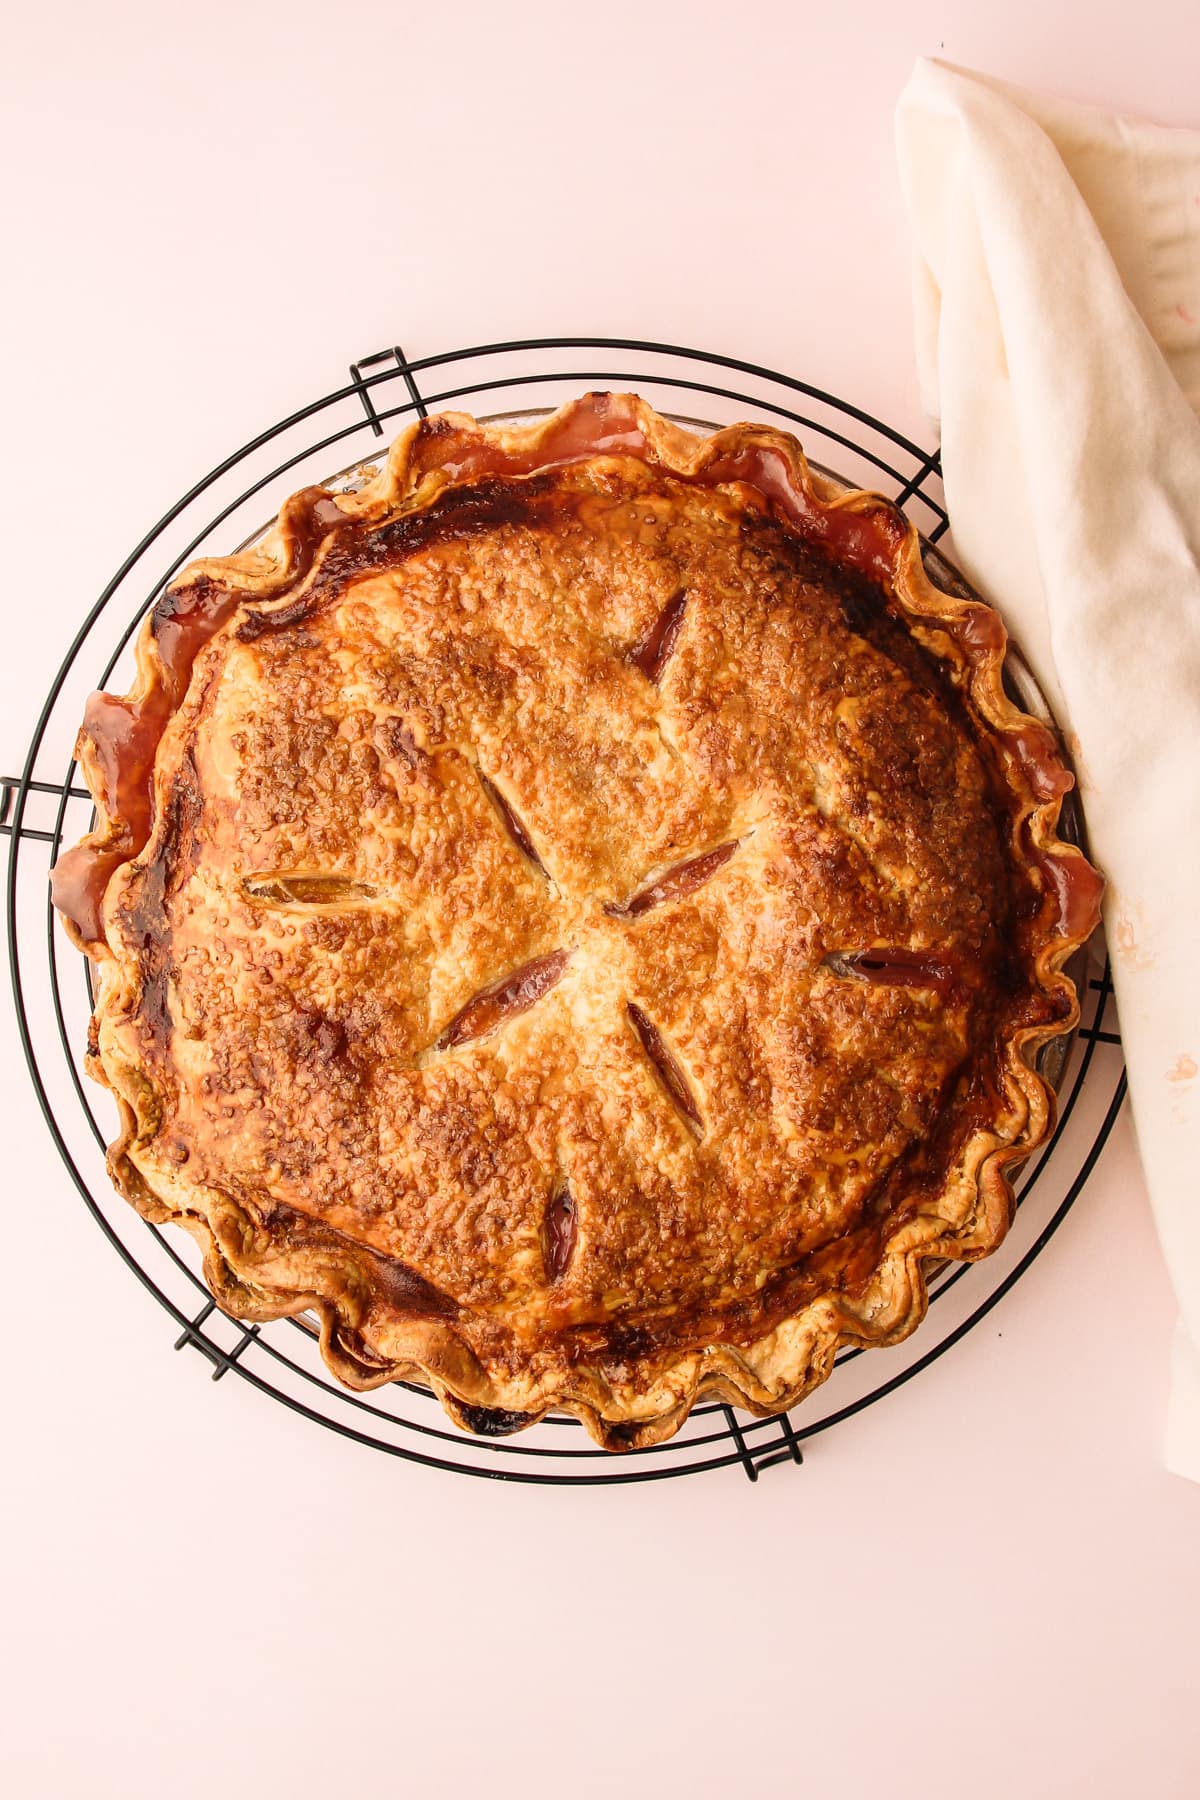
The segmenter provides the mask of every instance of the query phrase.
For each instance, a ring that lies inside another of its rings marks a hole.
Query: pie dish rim
[[[450,1322],[425,1319],[414,1324],[410,1353],[375,1368],[350,1349],[337,1296],[306,1291],[282,1292],[255,1284],[251,1267],[231,1250],[241,1227],[234,1216],[219,1222],[180,1211],[150,1190],[128,1153],[140,1126],[135,1106],[118,1090],[123,1129],[108,1154],[114,1183],[146,1217],[182,1223],[200,1243],[208,1286],[231,1315],[256,1322],[311,1311],[321,1318],[321,1349],[329,1366],[347,1385],[363,1391],[397,1379],[425,1381],[460,1424],[494,1434],[496,1412],[520,1426],[553,1411],[573,1412],[605,1448],[644,1447],[673,1435],[697,1399],[712,1396],[766,1417],[791,1408],[826,1377],[841,1346],[895,1344],[917,1327],[927,1307],[923,1262],[982,1256],[1003,1240],[1013,1209],[1009,1169],[1044,1141],[1053,1118],[1052,1087],[1031,1064],[1039,1047],[1074,1030],[1079,1000],[1063,966],[1093,929],[1097,889],[1087,921],[1048,934],[1034,961],[1038,985],[1068,1004],[1054,1024],[1019,1031],[1006,1046],[1005,1074],[1025,1113],[1012,1136],[976,1131],[955,1173],[964,1201],[955,1220],[922,1213],[904,1223],[888,1242],[871,1285],[858,1299],[827,1293],[747,1346],[716,1345],[681,1353],[647,1393],[624,1395],[584,1367],[568,1385],[525,1409],[502,1404]],[[877,513],[901,527],[892,576],[897,599],[908,618],[946,626],[978,608],[996,617],[980,600],[963,600],[938,588],[925,571],[919,534],[889,500],[812,470],[791,434],[761,425],[730,426],[697,441],[635,399],[634,412],[655,461],[687,480],[718,438],[729,444],[740,432],[781,451],[798,492],[817,510]],[[413,452],[428,436],[428,422],[418,420],[396,439],[381,475],[355,495],[333,495],[347,515],[382,506],[420,510],[446,489],[436,466],[421,468]],[[242,592],[262,602],[291,581],[287,507],[261,542],[229,557],[199,560],[174,580],[173,593],[206,576],[235,577]],[[998,738],[1034,723],[1003,691],[1004,642],[971,658],[967,685],[976,709]],[[1025,817],[1036,852],[1058,864],[1095,875],[1080,849],[1056,836],[1064,786],[1054,794],[1030,801]],[[456,414],[436,416],[503,451],[517,438],[523,455],[567,416],[592,401],[585,395],[524,428],[486,426]],[[82,733],[78,761],[97,802],[97,825],[84,841],[102,845],[119,835],[123,822],[105,809],[105,781],[91,738]],[[141,691],[162,679],[148,617],[136,650]],[[112,947],[88,942],[68,923],[72,940],[102,964]],[[99,1057],[89,1060],[90,1071],[111,1086]]]

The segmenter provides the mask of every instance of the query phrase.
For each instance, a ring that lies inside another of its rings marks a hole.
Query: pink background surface
[[[20,1796],[282,1795],[300,1789],[460,1796],[873,1789],[931,1796],[1198,1791],[1200,1492],[1162,1472],[1160,1439],[1173,1311],[1126,1119],[1058,1238],[985,1326],[891,1400],[816,1442],[802,1470],[775,1469],[753,1489],[737,1471],[627,1490],[538,1491],[412,1469],[317,1430],[170,1348],[170,1328],[83,1215],[36,1116],[7,1017],[1,1041],[6,1157],[3,1543],[6,1567],[5,1758]],[[1197,126],[1195,6],[1027,0],[974,9],[918,0],[829,11],[778,6],[379,6],[90,6],[77,2],[9,17],[0,119],[5,159],[4,490],[8,512],[0,696],[0,765],[18,764],[43,690],[80,615],[145,526],[219,456],[398,336],[414,356],[481,339],[570,331],[669,338],[773,364],[841,394],[926,442],[911,360],[906,231],[892,153],[892,107],[916,55],[941,55],[1032,86]]]

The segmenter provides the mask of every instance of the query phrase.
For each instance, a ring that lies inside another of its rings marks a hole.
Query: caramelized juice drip
[[[769,445],[750,444],[731,455],[718,457],[706,466],[699,478],[705,485],[742,481],[775,502],[786,521],[810,540],[814,539],[873,579],[890,580],[907,529],[899,512],[885,502],[871,502],[862,510],[848,506],[827,507],[810,498],[795,484],[784,452]]]
[[[65,851],[56,862],[50,874],[51,898],[55,909],[75,927],[81,941],[86,944],[98,943],[103,937],[102,901],[111,876],[132,852],[119,848],[100,849],[80,844]]]
[[[123,820],[130,842],[140,847],[149,837],[152,810],[151,777],[155,748],[169,714],[169,703],[162,691],[153,691],[142,703],[130,701],[99,692],[89,695],[84,714],[84,732],[91,740],[100,777],[99,801],[108,813]]]
[[[84,943],[95,943],[103,938],[102,902],[108,883],[116,868],[143,848],[150,835],[152,816],[152,778],[154,755],[172,707],[164,689],[156,688],[141,703],[93,692],[85,706],[83,733],[91,742],[99,788],[97,799],[112,819],[119,821],[119,832],[107,845],[77,845],[59,858],[50,874],[53,906],[74,925]]]
[[[1088,938],[1100,920],[1102,899],[1105,886],[1104,879],[1085,857],[1078,853],[1028,849],[1027,854],[1042,874],[1046,892],[1052,897],[1059,933],[1065,937],[1082,940]]]
[[[599,455],[644,455],[647,441],[635,414],[622,409],[623,396],[593,392],[528,450],[519,451],[477,441],[472,434],[441,418],[422,425],[412,450],[413,468],[420,474],[436,469],[455,482],[494,475],[519,476]]]
[[[506,450],[474,440],[470,433],[446,420],[432,420],[422,427],[411,450],[415,474],[438,470],[455,482],[499,475],[517,477],[602,455],[631,455],[651,460],[649,443],[634,411],[626,408],[626,396],[593,391],[527,450]],[[873,503],[863,510],[823,505],[794,484],[785,455],[775,445],[745,444],[738,451],[712,459],[691,478],[704,487],[741,481],[777,504],[787,521],[811,540],[815,538],[875,578],[890,576],[907,527],[898,511],[886,503]]]
[[[560,980],[569,960],[569,952],[559,951],[531,961],[475,996],[456,1014],[437,1039],[434,1048],[440,1050],[450,1049],[469,1041],[489,1035],[508,1019],[528,1010]]]
[[[171,707],[177,706],[185,693],[197,654],[232,613],[238,603],[239,595],[203,578],[178,591],[168,591],[156,605],[152,615],[151,630],[165,674]]]
[[[1004,649],[1008,637],[1000,618],[991,608],[979,603],[970,603],[963,608],[953,622],[952,633],[964,651],[977,655],[992,655]]]
[[[1064,763],[1054,733],[1038,720],[1030,719],[1005,734],[1010,747],[1024,769],[1035,797],[1043,803],[1059,799],[1075,786],[1074,776]]]
[[[168,592],[155,606],[150,625],[163,675],[141,699],[127,699],[100,692],[91,694],[85,706],[83,733],[90,740],[99,787],[96,798],[111,818],[119,822],[119,832],[108,845],[78,845],[60,858],[51,873],[51,896],[56,909],[73,924],[84,943],[98,943],[103,937],[102,902],[109,881],[117,866],[139,853],[149,839],[153,818],[153,767],[158,744],[169,719],[185,693],[196,656],[234,610],[238,596],[203,579],[178,592]]]

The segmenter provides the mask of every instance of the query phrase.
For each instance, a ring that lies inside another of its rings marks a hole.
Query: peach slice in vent
[[[372,886],[341,874],[299,871],[268,871],[243,878],[242,887],[248,898],[271,907],[350,907],[364,904],[377,897],[377,890]]]
[[[672,866],[625,902],[607,904],[603,910],[611,917],[636,917],[661,904],[685,897],[699,888],[728,861],[738,847],[738,839]]]
[[[491,1034],[508,1019],[529,1010],[559,981],[569,961],[569,952],[562,950],[530,961],[474,996],[453,1017],[432,1046],[436,1050],[446,1050]]]
[[[560,1281],[567,1271],[573,1256],[577,1239],[578,1219],[576,1206],[569,1188],[563,1187],[553,1195],[546,1208],[542,1224],[541,1241],[543,1261],[547,1279],[551,1284]]]
[[[897,986],[928,989],[945,994],[963,985],[964,969],[960,959],[948,953],[916,951],[902,948],[881,947],[858,951],[829,953],[823,960],[823,966],[839,977],[884,986]]]
[[[630,652],[631,660],[651,682],[657,685],[674,649],[683,626],[687,600],[687,590],[681,590],[672,596],[651,626]]]
[[[637,1004],[627,1003],[626,1012],[631,1023],[662,1087],[691,1133],[698,1138],[703,1135],[704,1127],[702,1115],[685,1073],[665,1042],[658,1028]]]

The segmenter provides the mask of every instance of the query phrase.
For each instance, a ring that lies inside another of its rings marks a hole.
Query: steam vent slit
[[[895,948],[881,947],[868,950],[830,953],[823,960],[823,965],[840,978],[868,982],[876,985],[924,988],[944,993],[961,984],[962,970],[958,959],[950,952],[937,953]]]
[[[432,1047],[436,1050],[447,1050],[491,1034],[508,1019],[529,1010],[560,981],[569,960],[569,953],[563,950],[530,961],[497,982],[482,990],[464,1005],[444,1029]]]
[[[687,1077],[657,1028],[641,1008],[629,1002],[626,1009],[628,1017],[655,1072],[660,1084],[689,1130],[698,1138],[703,1136],[703,1118]]]
[[[552,1284],[561,1280],[569,1267],[575,1251],[578,1227],[578,1216],[574,1199],[568,1187],[563,1186],[552,1197],[547,1205],[542,1223],[541,1242],[543,1261],[547,1281]]]
[[[663,903],[685,897],[699,888],[729,860],[738,847],[739,840],[733,840],[714,849],[675,865],[633,895],[628,901],[608,904],[604,910],[612,917],[636,917]]]
[[[249,899],[274,907],[354,905],[375,897],[377,890],[371,886],[340,874],[298,871],[269,871],[246,877],[242,882],[243,890]]]
[[[666,604],[652,625],[630,652],[632,661],[653,684],[658,684],[675,647],[683,625],[688,596],[686,590],[679,590]]]
[[[511,840],[531,864],[546,878],[547,872],[527,829],[511,804],[487,775],[479,771],[480,783],[487,797],[499,816]]]

